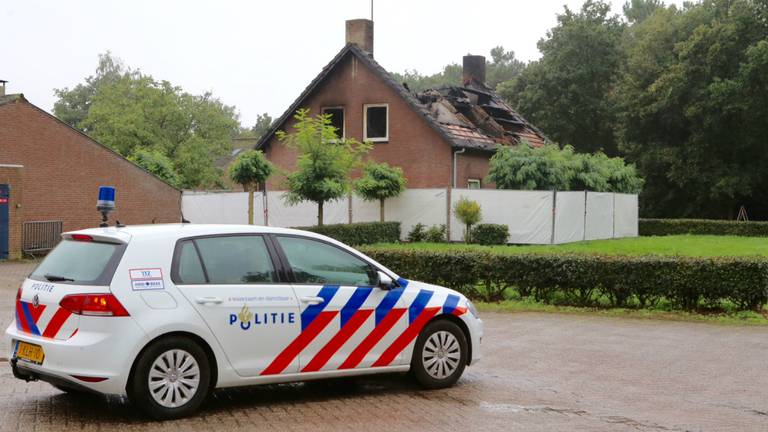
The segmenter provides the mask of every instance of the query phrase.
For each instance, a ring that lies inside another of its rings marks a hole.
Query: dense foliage
[[[304,230],[313,232],[327,236],[346,244],[353,245],[362,245],[378,243],[391,243],[398,242],[400,237],[401,229],[399,222],[371,222],[369,223],[335,224],[319,226],[305,227],[297,228]]]
[[[509,229],[507,225],[503,224],[492,224],[487,223],[483,224],[478,224],[472,228],[472,242],[483,245],[495,245],[506,244],[509,237]]]
[[[323,206],[325,202],[338,199],[346,195],[350,190],[351,181],[350,176],[352,169],[360,165],[362,156],[370,149],[370,144],[358,142],[352,139],[339,139],[336,134],[336,128],[332,126],[330,116],[321,114],[311,118],[306,109],[299,109],[295,115],[294,132],[290,134],[279,130],[276,135],[280,141],[298,152],[297,169],[287,175],[288,192],[284,196],[289,205],[305,201],[311,201],[318,204],[317,225],[323,225]]]
[[[378,200],[380,204],[380,222],[385,222],[385,200],[388,198],[393,198],[399,195],[405,190],[406,180],[400,167],[392,167],[386,163],[368,163],[363,170],[362,176],[354,182],[354,186],[355,192],[365,200],[370,201]]]
[[[213,164],[216,159],[227,154],[231,147],[231,138],[240,128],[234,107],[225,105],[209,93],[195,95],[185,92],[181,88],[126,67],[109,53],[99,57],[99,64],[95,75],[87,77],[84,83],[74,87],[55,90],[58,99],[54,106],[54,114],[67,123],[134,161],[165,180],[185,188],[201,188],[214,187],[220,183],[222,172]]]
[[[248,217],[249,224],[253,224],[254,216],[254,192],[259,184],[264,183],[274,170],[274,166],[267,160],[262,151],[258,150],[249,150],[240,154],[232,164],[229,169],[229,175],[232,181],[243,186],[244,191],[248,192]]]
[[[417,223],[412,228],[407,235],[407,240],[414,243],[417,242],[442,243],[447,241],[447,228],[445,224],[435,225],[427,228],[423,223]]]
[[[744,310],[758,310],[768,301],[768,261],[750,258],[706,258],[686,257],[510,254],[496,254],[480,251],[452,251],[398,250],[365,246],[362,251],[383,264],[399,272],[403,277],[446,286],[460,291],[472,298],[488,301],[503,300],[513,289],[522,297],[531,296],[540,301],[551,302],[557,297],[561,303],[583,306],[602,304],[618,307],[644,307],[655,304],[662,298],[670,302],[673,307],[688,310],[704,307],[717,307],[725,300]]]
[[[639,219],[639,234],[642,236],[661,236],[685,234],[700,235],[743,236],[754,237],[768,237],[768,222],[720,220],[690,219]]]
[[[533,190],[587,190],[603,192],[637,193],[642,189],[643,181],[638,175],[633,164],[627,165],[622,158],[616,157],[611,158],[600,152],[593,154],[575,153],[573,147],[567,146],[562,149],[554,144],[536,148],[525,145],[513,147],[499,147],[490,161],[488,180],[495,183],[499,189]]]
[[[466,226],[465,235],[465,240],[467,243],[471,242],[472,235],[471,226],[480,222],[482,218],[481,207],[476,201],[471,200],[467,197],[461,196],[458,201],[454,205],[453,210],[454,216]]]

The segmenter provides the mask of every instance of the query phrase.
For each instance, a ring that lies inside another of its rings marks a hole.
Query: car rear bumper
[[[15,377],[29,381],[37,379],[59,385],[105,394],[125,395],[125,388],[137,347],[142,346],[145,335],[139,326],[130,318],[89,317],[81,321],[81,327],[75,335],[66,340],[58,340],[32,335],[18,330],[13,322],[5,332],[6,339],[10,344],[11,365]],[[17,341],[21,341],[41,346],[45,355],[43,363],[39,365],[15,358],[14,351]],[[99,320],[84,326],[83,321]],[[91,327],[95,330],[84,330]]]

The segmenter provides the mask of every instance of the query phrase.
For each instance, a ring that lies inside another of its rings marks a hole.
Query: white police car
[[[212,389],[227,387],[412,370],[416,379],[427,388],[441,388],[455,384],[466,366],[478,360],[483,325],[469,300],[452,290],[405,279],[356,250],[321,235],[297,230],[250,226],[174,224],[87,229],[63,234],[63,240],[40,264],[18,290],[15,320],[6,331],[13,350],[11,364],[16,378],[46,381],[65,391],[89,390],[105,394],[126,395],[138,406],[157,419],[185,416],[197,408]]]

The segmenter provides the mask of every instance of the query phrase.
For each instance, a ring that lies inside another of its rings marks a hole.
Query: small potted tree
[[[456,203],[454,206],[454,215],[466,226],[464,238],[466,243],[471,243],[471,226],[481,221],[481,207],[477,202],[462,196]]]
[[[274,169],[273,165],[267,160],[261,151],[253,150],[248,150],[240,155],[230,167],[229,171],[230,177],[233,181],[243,186],[244,191],[248,192],[248,223],[252,226],[254,218],[254,191],[259,184],[265,182],[267,178],[271,175]]]
[[[385,200],[397,196],[405,190],[406,180],[403,175],[402,169],[398,167],[392,167],[385,163],[370,163],[364,168],[362,177],[355,182],[355,192],[366,201],[372,201],[379,200],[380,204],[380,222],[385,222]]]

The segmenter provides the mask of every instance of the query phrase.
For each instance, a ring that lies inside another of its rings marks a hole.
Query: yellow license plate
[[[35,364],[42,365],[45,357],[44,351],[41,346],[20,341],[18,341],[16,351],[16,358],[30,362]]]

